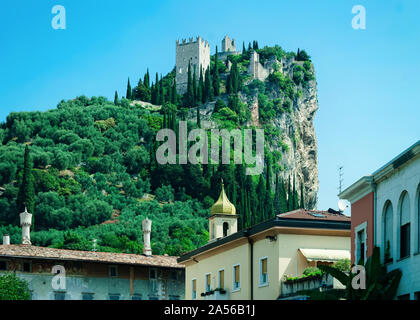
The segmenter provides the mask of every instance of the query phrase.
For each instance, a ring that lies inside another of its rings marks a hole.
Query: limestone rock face
[[[317,150],[317,141],[313,122],[318,106],[316,80],[311,80],[304,86],[299,86],[302,94],[297,98],[291,102],[291,111],[282,113],[281,115],[271,120],[275,128],[279,129],[280,135],[275,137],[266,143],[271,151],[281,151],[282,157],[278,164],[282,169],[281,174],[286,184],[290,176],[293,184],[293,177],[296,177],[296,188],[300,198],[300,184],[303,183],[304,196],[306,209],[316,209],[319,188]],[[251,121],[246,125],[260,127],[257,93],[256,95],[249,97],[240,92],[239,96],[242,102],[246,103],[251,113]],[[200,109],[202,128],[210,129],[217,128],[217,125],[211,118],[215,103],[214,101],[202,105]],[[293,61],[286,61],[283,66],[283,73],[292,78],[293,74]],[[282,92],[272,89],[269,95],[270,99],[284,98]],[[193,121],[196,117],[196,108],[189,111],[188,118]],[[228,99],[226,95],[222,95],[217,98],[224,100],[226,104]]]
[[[280,117],[273,120],[276,127],[280,128],[281,132],[281,140],[289,147],[288,151],[282,153],[281,165],[285,168],[282,172],[284,181],[287,181],[289,176],[296,176],[296,187],[300,195],[300,183],[303,182],[304,186],[304,193],[306,209],[315,209],[317,206],[317,199],[319,186],[318,173],[317,148],[317,143],[313,120],[318,107],[316,85],[316,81],[314,80],[309,82],[307,87],[303,89],[302,97],[293,102],[292,113],[283,113]],[[271,150],[282,148],[278,145],[279,139],[270,145]]]

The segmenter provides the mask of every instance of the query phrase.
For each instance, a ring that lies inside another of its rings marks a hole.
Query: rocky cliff
[[[296,188],[300,197],[300,185],[303,181],[305,203],[306,209],[313,209],[317,207],[317,197],[319,188],[317,154],[317,141],[313,122],[318,107],[317,92],[314,67],[311,63],[308,73],[312,77],[297,84],[293,81],[293,89],[295,93],[292,99],[288,97],[284,89],[270,82],[270,77],[263,79],[266,87],[264,92],[270,101],[288,101],[290,107],[284,112],[278,113],[267,121],[261,121],[260,116],[261,112],[260,108],[259,91],[247,92],[239,92],[240,99],[249,110],[250,118],[247,124],[264,129],[268,123],[276,129],[277,134],[265,140],[270,151],[282,153],[280,159],[275,159],[281,169],[280,174],[286,183],[290,178],[296,177]],[[277,69],[286,79],[296,79],[293,74],[303,70],[303,62],[294,60],[293,56],[276,62],[281,67]],[[214,109],[215,101],[201,105],[200,109],[202,128],[216,128],[217,124],[212,116]],[[189,119],[196,119],[196,109],[189,110]],[[228,105],[228,95],[222,95],[218,97]],[[244,88],[253,81],[251,76],[244,83]],[[270,75],[274,72],[277,68],[270,68]]]

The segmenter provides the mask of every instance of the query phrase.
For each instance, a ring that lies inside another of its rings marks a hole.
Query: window
[[[178,280],[178,271],[176,270],[171,270],[170,276],[172,280]]]
[[[149,279],[152,280],[157,279],[157,270],[154,268],[150,269],[149,270]]]
[[[30,272],[32,271],[31,264],[30,262],[23,262],[22,267],[22,271],[25,272]]]
[[[208,292],[211,290],[211,274],[209,273],[210,274],[206,274],[205,277],[205,291]]]
[[[359,263],[361,261],[365,262],[365,231],[364,229],[358,232],[357,233],[357,241],[358,245],[357,249],[357,263]]]
[[[65,292],[54,292],[54,300],[65,300]]]
[[[193,279],[192,282],[192,298],[194,301],[197,297],[196,279]]]
[[[120,300],[120,294],[109,294],[109,300]]]
[[[402,197],[400,209],[400,258],[406,257],[410,255],[410,210],[409,197],[406,191]]]
[[[401,295],[396,298],[399,300],[410,300],[410,294],[404,294],[406,295]]]
[[[384,228],[383,226],[384,234],[384,241],[383,245],[384,251],[384,259],[385,263],[392,261],[392,255],[393,233],[393,210],[392,205],[390,201],[388,201],[386,205],[386,207],[384,215]]]
[[[169,295],[169,300],[180,300],[180,296],[175,295],[171,295],[170,297]]]
[[[93,300],[94,298],[94,294],[92,293],[82,293],[82,300]]]
[[[159,298],[155,296],[149,296],[149,300],[159,300]]]
[[[118,270],[117,266],[110,266],[109,269],[109,276],[112,277],[117,277],[118,275]]]
[[[0,270],[3,271],[7,270],[7,262],[5,261],[0,261]]]
[[[240,288],[240,265],[235,265],[233,268],[233,290],[239,290]]]
[[[142,300],[142,295],[140,294],[135,294],[132,296],[132,300]]]
[[[220,289],[224,289],[224,270],[219,270],[219,275],[218,286]]]
[[[226,237],[228,233],[229,225],[227,222],[224,222],[223,225],[223,237]]]
[[[419,291],[414,293],[415,299],[416,300],[420,300],[420,292]]]
[[[267,284],[268,280],[267,265],[268,260],[267,257],[265,257],[260,259],[260,285]]]

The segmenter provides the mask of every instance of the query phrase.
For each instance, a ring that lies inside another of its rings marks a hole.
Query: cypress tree
[[[286,187],[283,179],[281,177],[280,182],[280,195],[279,199],[280,201],[279,205],[280,209],[279,208],[280,213],[283,213],[288,211],[287,204],[287,198]]]
[[[304,194],[303,182],[301,182],[300,185],[300,208],[305,209]]]
[[[193,89],[192,104],[194,106],[196,106],[198,104],[197,83],[196,71],[196,67],[194,64],[194,69],[192,85]]]
[[[166,100],[165,97],[165,93],[163,83],[162,75],[161,74],[160,83],[160,100],[161,98],[160,104],[163,105],[164,105]]]
[[[144,76],[144,80],[143,82],[146,88],[149,89],[150,87],[150,82],[149,69],[147,69],[147,71]]]
[[[158,74],[156,71],[155,88],[155,104],[158,105],[159,105],[161,100],[160,95],[160,88],[158,76]]]
[[[127,90],[126,95],[126,99],[127,99],[131,100],[132,96],[131,98],[132,91],[129,78],[128,77]]]
[[[192,81],[191,69],[191,65],[189,61],[188,70],[188,75],[187,86],[186,101],[186,105],[187,107],[191,107],[193,103],[193,95],[194,97]]]
[[[256,216],[256,220],[255,224],[260,222],[264,219],[265,215],[265,210],[266,192],[265,183],[263,175],[260,175],[260,178],[256,189],[257,201],[258,201],[257,208]]]
[[[242,53],[243,55],[247,53],[244,42],[243,41],[243,46]]]
[[[207,68],[207,70],[205,72],[205,76],[204,91],[204,95],[205,101],[211,101],[213,100],[212,97],[213,90],[211,76],[209,68]]]
[[[173,84],[171,94],[171,103],[174,103],[172,104],[177,105],[177,95],[176,84],[176,80],[174,77]]]
[[[115,91],[114,100],[114,105],[118,105],[119,103],[118,95],[117,91]]]
[[[296,177],[294,174],[293,187],[293,210],[299,209],[299,201],[298,194],[296,188]]]
[[[199,102],[200,103],[205,103],[206,100],[204,94],[204,80],[202,68],[200,65],[200,70],[199,83],[198,90],[197,99]]]
[[[293,205],[291,187],[291,183],[290,174],[289,176],[288,183],[287,200],[287,211],[292,211],[293,209],[292,210]]]
[[[34,180],[32,172],[32,160],[30,156],[30,150],[27,144],[25,147],[24,155],[23,174],[17,197],[16,202],[17,209],[19,213],[24,211],[26,206],[29,213],[34,214],[35,202]]]
[[[201,127],[201,120],[200,115],[201,117],[200,112],[200,105],[198,105],[197,108],[197,125],[200,129]]]
[[[248,50],[246,51],[250,52],[251,48],[252,50],[251,43],[250,41],[248,45]]]
[[[213,80],[214,96],[216,96],[217,97],[220,93],[220,80],[218,66],[218,48],[216,45],[215,63],[214,69],[213,72]]]

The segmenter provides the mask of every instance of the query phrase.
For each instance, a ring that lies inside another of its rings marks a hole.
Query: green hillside
[[[148,71],[133,88],[128,83],[126,97],[119,100],[117,92],[113,103],[102,97],[80,97],[59,103],[55,109],[42,112],[21,112],[9,114],[5,123],[0,124],[0,233],[9,233],[12,243],[20,243],[21,232],[18,223],[18,214],[26,206],[34,215],[31,239],[34,245],[73,249],[92,250],[93,239],[97,239],[97,250],[136,253],[142,253],[142,220],[147,217],[153,221],[151,241],[154,254],[178,255],[208,242],[208,210],[220,192],[220,180],[224,178],[227,193],[240,215],[239,226],[245,228],[285,211],[304,206],[304,199],[298,199],[296,187],[276,177],[282,168],[276,164],[282,153],[266,153],[264,174],[260,176],[247,176],[243,165],[160,165],[156,163],[155,154],[157,146],[156,133],[161,128],[176,128],[178,120],[186,119],[188,108],[197,108],[205,102],[218,100],[212,118],[223,128],[244,127],[250,117],[247,105],[238,99],[238,93],[251,94],[258,92],[260,99],[260,118],[267,135],[277,134],[269,119],[285,112],[292,112],[293,101],[306,81],[311,80],[307,66],[297,70],[298,77],[286,78],[279,73],[272,74],[266,82],[256,81],[246,82],[247,51],[242,55],[228,57],[234,63],[226,78],[227,68],[213,55],[211,70],[200,76],[199,85],[190,85],[186,94],[182,96],[176,93],[173,71],[164,77],[157,76],[152,83]],[[258,50],[263,60],[270,55],[286,55],[278,46]],[[142,100],[161,107],[145,107],[131,101]],[[200,126],[200,116],[188,123],[190,128]],[[283,98],[272,99],[269,93],[273,90],[282,93]],[[224,103],[219,97],[228,97],[228,104]],[[29,146],[25,161],[25,146]]]

